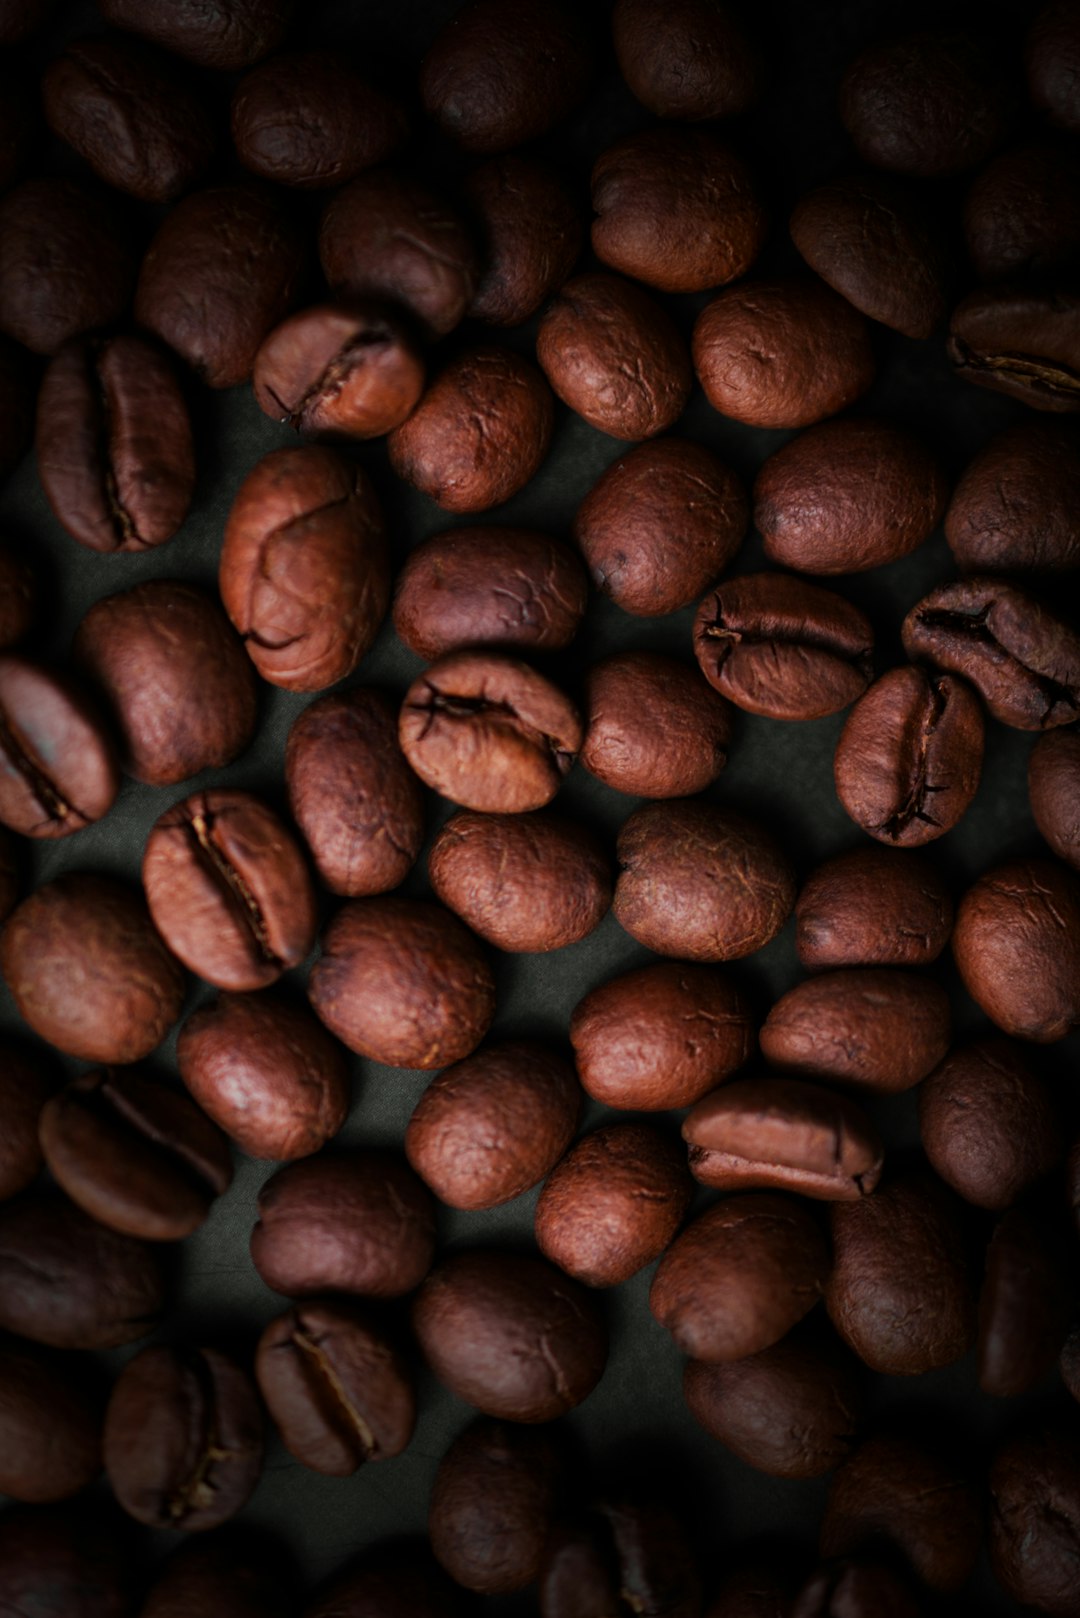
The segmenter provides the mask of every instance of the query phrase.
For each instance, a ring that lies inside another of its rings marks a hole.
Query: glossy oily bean
[[[830,1562],[815,1570],[796,1593],[791,1606],[784,1609],[783,1618],[924,1618],[926,1610],[924,1590],[916,1588],[906,1575],[898,1572],[890,1565],[860,1559]]]
[[[41,1110],[56,1086],[47,1063],[30,1049],[3,1039],[0,1043],[0,1113],[5,1123],[0,1137],[0,1202],[6,1201],[32,1183],[43,1161],[38,1136],[38,1121]]]
[[[220,790],[193,795],[165,812],[154,825],[144,851],[142,875],[151,915],[170,948],[193,971],[219,987],[241,991],[265,987],[306,958],[315,940],[317,921],[314,892],[301,851],[276,814],[248,792]]]
[[[255,1388],[246,1373],[219,1351],[207,1348],[186,1351],[160,1345],[146,1348],[125,1366],[114,1386],[104,1421],[104,1462],[109,1481],[120,1505],[137,1520],[153,1528],[187,1531],[207,1530],[229,1519],[245,1505],[259,1478],[263,1460],[263,1423]]]
[[[581,202],[561,174],[543,160],[510,152],[480,164],[465,177],[462,190],[476,226],[477,238],[483,249],[483,266],[467,313],[473,318],[497,326],[516,326],[529,318],[567,279],[580,253],[584,235]]]
[[[490,813],[519,813],[544,807],[554,797],[575,760],[583,738],[582,720],[571,699],[526,663],[492,652],[463,650],[444,655],[421,674],[406,693],[400,714],[399,741],[409,764],[424,783],[463,807]]]
[[[742,576],[716,587],[702,599],[694,624],[694,650],[703,673],[713,687],[743,710],[781,720],[812,720],[840,710],[861,696],[871,679],[874,636],[870,622],[858,608],[833,592],[786,574],[762,573]]]
[[[805,980],[783,995],[773,1006],[760,1032],[761,1053],[775,1066],[868,1091],[889,1094],[908,1089],[922,1080],[943,1058],[949,1045],[950,1011],[947,993],[934,979],[914,972],[884,968],[861,968],[823,973]]]
[[[269,1324],[264,1331],[256,1352],[255,1373],[264,1399],[289,1453],[312,1471],[334,1477],[349,1476],[366,1462],[391,1458],[405,1450],[413,1434],[416,1410],[412,1378],[400,1354],[381,1330],[363,1312],[338,1302],[314,1301],[298,1305]]]
[[[128,219],[107,191],[64,178],[41,177],[26,180],[0,198],[0,329],[37,354],[53,355],[67,339],[88,330],[108,326],[122,317],[129,303],[135,272]]]
[[[1014,1601],[1058,1618],[1068,1618],[1075,1608],[1077,1595],[1077,1564],[1080,1557],[1080,1443],[1074,1415],[1065,1420],[1026,1422],[1021,1430],[999,1447],[990,1466],[988,1532],[990,1565],[1000,1586]]]
[[[197,1613],[212,1613],[221,1618],[289,1618],[292,1611],[290,1580],[281,1547],[267,1535],[246,1533],[241,1529],[229,1527],[187,1540],[159,1566],[138,1618],[194,1618]]]
[[[987,1248],[985,1272],[979,1299],[978,1362],[979,1385],[984,1393],[1001,1398],[1015,1397],[1034,1387],[1056,1365],[1076,1306],[1072,1254],[1063,1229],[1031,1208],[1015,1207],[1000,1215]]]
[[[929,965],[940,956],[952,931],[954,908],[950,892],[933,864],[918,854],[884,848],[858,847],[820,864],[801,888],[795,907],[796,927],[795,944],[801,965],[808,971],[859,966],[916,967]]]
[[[434,1250],[434,1206],[429,1193],[398,1155],[359,1148],[287,1165],[268,1180],[258,1196],[258,1220],[251,1235],[251,1257],[261,1278],[275,1291],[294,1297],[338,1291],[376,1298],[396,1297],[414,1289],[429,1271]]]
[[[507,501],[531,480],[548,455],[554,423],[554,404],[547,383],[532,362],[508,349],[490,346],[469,350],[450,361],[433,381],[408,419],[391,433],[386,444],[394,472],[451,513],[478,513]]]
[[[589,1510],[557,1523],[548,1541],[539,1576],[539,1618],[628,1618],[632,1614],[665,1614],[667,1618],[697,1618],[701,1610],[701,1582],[697,1558],[683,1523],[666,1504],[654,1496],[627,1494],[596,1499]]]
[[[965,573],[1030,570],[1055,571],[1080,567],[1080,540],[1071,517],[1080,498],[1080,437],[1070,423],[1038,418],[1010,426],[994,436],[967,466],[955,488],[945,519],[945,536],[959,569]]]
[[[260,675],[270,683],[291,691],[318,691],[352,674],[374,641],[389,605],[389,561],[380,505],[367,475],[328,448],[302,447],[271,451],[245,478],[230,509],[219,561],[219,585],[223,605]]]
[[[885,1149],[876,1129],[858,1104],[825,1088],[796,1079],[763,1078],[738,1080],[715,1090],[698,1102],[685,1119],[681,1130],[689,1148],[689,1170],[700,1183],[726,1191],[756,1188],[786,1190],[829,1201],[852,1201],[872,1193],[880,1177]]]
[[[90,1485],[101,1471],[101,1402],[98,1389],[80,1361],[71,1356],[59,1356],[13,1338],[0,1341],[0,1491],[13,1499],[30,1503],[45,1503],[67,1499]]]
[[[452,1254],[437,1265],[418,1292],[412,1306],[412,1327],[433,1374],[452,1392],[491,1417],[528,1423],[549,1422],[584,1401],[601,1377],[608,1353],[607,1331],[598,1306],[585,1288],[542,1260],[505,1251],[473,1249]]]
[[[227,1190],[233,1175],[226,1139],[186,1096],[128,1069],[100,1069],[79,1075],[45,1105],[40,1118],[40,1137],[46,1163],[54,1178],[73,1201],[102,1224],[126,1234],[149,1240],[181,1240],[205,1222],[215,1199]]]
[[[136,1558],[119,1513],[82,1499],[72,1506],[30,1507],[5,1511],[0,1522],[0,1602],[14,1613],[53,1618],[53,1614],[77,1615],[81,1618],[131,1618],[136,1610]]]
[[[832,1205],[833,1268],[825,1287],[825,1304],[836,1330],[870,1369],[889,1375],[910,1376],[956,1362],[973,1346],[977,1321],[961,1204],[947,1188],[924,1171],[916,1170],[886,1180],[869,1199]]]
[[[495,1015],[495,989],[491,970],[480,944],[464,925],[440,905],[413,898],[381,897],[350,901],[339,910],[322,937],[322,954],[309,975],[308,994],[316,1015],[350,1050],[384,1064],[431,1070],[465,1058],[479,1045]]]
[[[982,771],[984,728],[981,706],[969,684],[955,676],[934,674],[914,665],[904,665],[880,677],[854,705],[839,738],[834,757],[834,779],[840,803],[854,822],[871,836],[890,847],[918,847],[949,832],[963,816],[975,795]]]
[[[1033,408],[1050,412],[1073,412],[1080,408],[1080,343],[1077,336],[1077,297],[1065,286],[1060,290],[1031,290],[1006,284],[972,291],[952,313],[947,351],[958,376],[969,382],[1014,397]]]
[[[1075,730],[1059,728],[1040,737],[1030,752],[1028,762],[1028,789],[1031,812],[1040,833],[1055,855],[1080,871],[1080,735]]]
[[[482,938],[507,953],[548,952],[580,941],[597,927],[612,904],[611,864],[599,840],[584,825],[544,811],[507,815],[482,815],[465,809],[452,817],[439,831],[428,855],[428,877],[436,896]]]
[[[1034,105],[1049,116],[1051,122],[1062,129],[1080,131],[1080,100],[1077,95],[1077,83],[1080,76],[1080,30],[1072,0],[1051,0],[1040,7],[1027,36],[1025,58],[1028,91]]]
[[[35,575],[28,561],[7,545],[0,545],[0,649],[7,650],[25,639],[32,628],[37,614],[37,585]]]
[[[1014,860],[986,871],[968,890],[959,903],[952,941],[953,956],[967,991],[988,1016],[1007,1035],[1046,1044],[1063,1038],[1080,1019],[1080,878],[1065,865],[1050,859]]]
[[[423,792],[397,745],[397,713],[383,693],[360,686],[346,692],[330,694],[307,707],[292,724],[285,753],[285,779],[290,812],[304,837],[321,882],[334,893],[354,897],[383,892],[398,886],[415,863],[424,835]]]
[[[428,1530],[435,1556],[458,1584],[482,1594],[497,1595],[517,1590],[534,1581],[539,1571],[547,1536],[560,1502],[564,1463],[560,1447],[547,1432],[480,1417],[459,1433],[441,1460],[433,1483],[428,1515]]]
[[[711,0],[616,0],[612,15],[613,41],[620,71],[635,98],[657,117],[693,121],[740,116],[760,97],[764,66],[739,14],[731,6]]]
[[[0,654],[0,822],[28,838],[55,839],[70,835],[98,820],[110,810],[121,783],[112,743],[98,713],[75,681],[18,657]]]
[[[425,375],[423,358],[413,335],[391,305],[357,299],[315,305],[289,317],[266,336],[254,360],[253,379],[256,400],[265,414],[302,434],[330,439],[363,440],[384,435],[405,421],[422,394]]]
[[[569,1146],[576,1129],[583,1098],[572,1067],[553,1052],[529,1041],[501,1041],[488,1046],[439,1073],[420,1098],[405,1130],[404,1145],[410,1164],[442,1202],[459,1209],[488,1209],[511,1200],[543,1179]]]
[[[109,876],[69,872],[38,888],[16,908],[0,938],[0,969],[19,1011],[37,1034],[68,1055],[92,1062],[132,1063],[143,1058],[159,1044],[179,1015],[185,992],[183,972],[158,937],[141,894]]]
[[[829,1268],[827,1244],[813,1216],[797,1200],[758,1192],[720,1199],[690,1224],[661,1259],[648,1297],[654,1317],[672,1333],[677,1349],[695,1359],[725,1364],[773,1346],[815,1306],[822,1296]]]
[[[232,762],[250,744],[256,725],[256,683],[252,666],[221,608],[202,590],[182,581],[154,579],[98,601],[83,618],[73,641],[73,657],[107,699],[122,736],[124,770],[149,786],[172,786],[205,769]]]
[[[1080,252],[1080,164],[1070,147],[1063,142],[1043,139],[1029,142],[1002,153],[982,170],[968,190],[962,215],[968,256],[980,282],[991,282],[1032,273],[1038,275],[1069,270]]]
[[[713,691],[692,667],[661,654],[643,651],[614,654],[593,665],[586,675],[584,697],[586,728],[580,759],[582,766],[610,787],[633,796],[656,798],[682,797],[706,790],[726,766],[734,719],[727,703]]]
[[[175,5],[175,0],[103,0],[100,9],[109,24],[135,32],[200,65],[225,71],[240,69],[259,59],[280,44],[291,20],[296,0],[205,0],[196,7]]]
[[[489,526],[464,526],[437,533],[411,551],[396,579],[393,606],[394,630],[408,648],[428,660],[468,646],[488,645],[545,651],[562,649],[575,637],[586,608],[589,587],[579,559],[567,545],[535,530]]]
[[[858,573],[899,560],[920,547],[942,520],[949,490],[943,471],[925,444],[904,430],[878,420],[859,418],[823,423],[804,432],[773,454],[760,470],[754,486],[753,524],[763,537],[766,558],[775,565],[819,575]]]
[[[691,369],[683,340],[666,312],[633,282],[608,274],[595,273],[576,276],[565,284],[543,314],[537,338],[537,358],[558,398],[593,427],[623,441],[651,438],[670,429],[681,416],[691,391]]]

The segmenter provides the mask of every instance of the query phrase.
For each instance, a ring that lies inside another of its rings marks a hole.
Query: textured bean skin
[[[918,1084],[943,1058],[949,1045],[950,1011],[947,993],[935,980],[913,972],[883,968],[859,968],[818,974],[795,986],[775,1003],[760,1033],[761,1050],[766,1059],[780,1068],[881,1093],[897,1093]]]
[[[692,121],[739,116],[760,97],[764,74],[759,52],[745,31],[742,17],[726,4],[693,0],[616,0],[612,16],[614,44],[620,70],[634,96],[657,117]]]
[[[1054,1368],[1063,1347],[1075,1306],[1071,1248],[1059,1226],[1030,1208],[1021,1206],[1007,1210],[998,1220],[986,1251],[985,1272],[979,1299],[978,1376],[982,1392],[1003,1399],[1017,1396],[1036,1386]]]
[[[580,757],[582,766],[607,785],[630,795],[656,798],[681,797],[704,791],[717,777],[725,766],[733,728],[731,709],[692,668],[676,660],[653,652],[616,653],[591,666],[585,681],[586,734]]]
[[[47,1503],[72,1497],[91,1484],[101,1470],[101,1402],[98,1390],[80,1361],[49,1353],[13,1338],[0,1344],[0,1489],[13,1499],[30,1503]]]
[[[580,200],[558,172],[542,160],[513,152],[481,163],[466,176],[462,189],[476,223],[478,239],[485,249],[483,266],[468,311],[471,317],[498,326],[516,326],[529,318],[565,282],[580,254],[584,233]]]
[[[976,385],[1007,394],[1041,411],[1072,412],[1080,408],[1080,341],[1077,336],[1077,298],[1067,287],[1051,291],[1005,285],[978,289],[967,296],[952,312],[947,352],[959,376]]]
[[[105,816],[114,802],[120,781],[112,740],[92,702],[87,700],[81,683],[17,656],[0,653],[0,821],[25,837],[50,840],[68,836]]]
[[[921,856],[897,850],[859,847],[822,863],[802,886],[796,904],[796,947],[801,965],[809,971],[859,966],[927,966],[939,957],[951,934],[954,910],[949,890],[934,866]]]
[[[1068,1421],[1057,1420],[1028,1424],[999,1448],[990,1467],[989,1555],[991,1567],[1001,1587],[1013,1600],[1057,1618],[1066,1618],[1075,1609],[1077,1590],[1077,1562],[1080,1555],[1080,1442],[1074,1414]]]
[[[1080,76],[1080,30],[1071,0],[1051,0],[1040,7],[1027,37],[1025,56],[1028,90],[1034,105],[1049,115],[1051,122],[1061,128],[1072,131],[1080,130],[1080,97],[1077,92],[1077,83]]]
[[[1032,273],[1068,272],[1080,249],[1080,164],[1071,148],[1061,141],[1043,139],[1026,142],[999,155],[982,170],[968,190],[962,217],[968,254],[980,282],[989,282]]]
[[[101,11],[108,23],[137,33],[205,67],[226,71],[246,67],[276,47],[283,39],[295,8],[295,0],[204,0],[124,0],[103,0]]]
[[[498,1595],[522,1588],[538,1575],[545,1539],[558,1505],[564,1462],[559,1446],[547,1432],[479,1417],[459,1434],[441,1460],[433,1485],[427,1524],[435,1556],[458,1583],[481,1594]]]
[[[4,1039],[0,1044],[0,1111],[4,1119],[4,1129],[0,1139],[0,1202],[5,1202],[27,1187],[34,1180],[43,1161],[38,1136],[38,1121],[41,1110],[54,1088],[54,1080],[48,1066],[28,1049]]]
[[[1073,729],[1057,729],[1041,736],[1031,751],[1028,762],[1028,790],[1032,814],[1039,831],[1053,853],[1080,871],[1080,735]]]
[[[0,198],[0,329],[39,355],[52,355],[68,339],[90,329],[108,326],[121,318],[128,306],[135,274],[127,219],[106,192],[66,178],[41,177],[26,180]]]
[[[1080,880],[1068,867],[1048,858],[1006,862],[984,873],[960,900],[952,942],[953,955],[967,991],[1004,1033],[1043,1044],[1063,1038],[1080,1019]]]
[[[1080,567],[1080,543],[1071,516],[1080,497],[1080,440],[1071,424],[1039,418],[1010,426],[994,436],[968,465],[957,484],[945,518],[945,536],[960,570],[965,573],[1026,570],[1055,571]]]
[[[332,440],[363,440],[384,435],[404,422],[422,394],[425,375],[423,359],[413,331],[393,307],[377,300],[347,299],[313,305],[287,318],[264,339],[254,360],[253,381],[256,399],[265,415],[289,424],[296,432]]]

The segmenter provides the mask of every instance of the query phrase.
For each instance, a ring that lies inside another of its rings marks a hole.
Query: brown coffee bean
[[[67,1054],[89,1062],[130,1063],[143,1059],[160,1043],[180,1013],[185,990],[183,973],[156,933],[141,894],[113,877],[89,873],[66,873],[37,889],[16,908],[0,937],[0,969],[20,1013],[38,1035]]]
[[[772,1476],[799,1479],[819,1477],[844,1461],[851,1451],[862,1416],[863,1397],[856,1359],[832,1336],[802,1326],[771,1347],[730,1364],[711,1364],[690,1360],[684,1369],[683,1392],[690,1413],[700,1426],[746,1464]]]
[[[466,810],[454,815],[439,831],[428,855],[428,877],[436,896],[486,941],[509,953],[554,951],[582,940],[598,926],[612,904],[611,864],[598,838],[584,825],[544,811],[523,814],[485,815]]]
[[[292,1618],[291,1581],[280,1543],[268,1534],[253,1534],[231,1526],[186,1541],[159,1566],[138,1618],[192,1618],[201,1611],[225,1618]]]
[[[1031,811],[1038,829],[1054,854],[1075,868],[1080,869],[1080,735],[1074,729],[1058,729],[1041,735],[1028,756],[1028,788]]]
[[[723,415],[752,426],[778,428],[804,427],[852,405],[871,385],[876,370],[867,323],[859,311],[820,280],[750,280],[722,292],[703,309],[695,325],[692,346],[694,368],[711,406]]]
[[[959,822],[975,795],[982,769],[984,726],[979,700],[964,680],[906,664],[881,676],[854,705],[838,741],[834,758],[834,779],[840,803],[855,823],[877,840],[895,847],[918,847],[943,835]]]
[[[644,651],[613,654],[590,667],[585,682],[586,733],[580,757],[582,766],[608,786],[631,795],[655,798],[681,797],[701,792],[718,777],[725,765],[734,722],[730,706],[709,687],[694,668],[657,653]]]
[[[772,564],[815,574],[854,574],[894,562],[920,548],[943,519],[949,487],[942,469],[925,444],[911,434],[882,421],[862,418],[825,422],[793,438],[764,463],[754,485],[753,523],[763,537],[765,555]]]
[[[188,1352],[157,1344],[143,1350],[127,1364],[114,1385],[105,1418],[104,1457],[107,1476],[120,1506],[137,1520],[153,1528],[183,1531],[206,1530],[228,1520],[246,1504],[258,1481],[263,1461],[263,1421],[255,1389],[248,1375],[226,1355],[207,1347]]]
[[[400,714],[399,741],[409,764],[424,783],[464,807],[490,813],[519,813],[544,807],[553,798],[579,752],[584,733],[580,714],[566,695],[527,664],[495,652],[461,650],[442,657],[425,670],[407,691]]]
[[[1067,1618],[1075,1610],[1080,1581],[1076,1570],[1080,1559],[1080,1439],[1074,1414],[1059,1412],[1057,1417],[1026,1424],[999,1448],[990,1466],[988,1532],[990,1565],[1000,1586],[1014,1601],[1058,1618]]]
[[[1040,275],[1070,268],[1080,252],[1080,163],[1071,148],[1059,140],[1040,139],[1013,148],[995,158],[973,181],[964,203],[963,222],[969,258],[980,282],[991,282],[1032,273]]]
[[[961,1359],[975,1341],[976,1313],[961,1204],[943,1184],[920,1169],[888,1178],[871,1197],[831,1206],[833,1267],[825,1288],[826,1307],[837,1331],[870,1369],[889,1375],[914,1376]]]
[[[657,117],[691,121],[740,116],[760,97],[764,71],[758,50],[744,29],[743,20],[728,4],[711,0],[616,0],[612,16],[614,44],[620,70],[635,98]]]
[[[433,1373],[449,1390],[491,1417],[528,1423],[547,1422],[580,1404],[592,1391],[603,1372],[608,1352],[607,1332],[598,1305],[587,1290],[541,1259],[500,1250],[470,1249],[443,1258],[421,1287],[412,1305],[413,1330]]]
[[[256,399],[264,413],[301,433],[331,439],[364,440],[386,434],[406,420],[422,394],[425,375],[423,358],[413,335],[391,305],[354,298],[340,303],[320,303],[291,316],[267,335],[255,358],[252,376]]]
[[[487,1209],[508,1202],[543,1179],[571,1144],[581,1111],[582,1094],[572,1067],[551,1051],[528,1041],[503,1041],[489,1045],[439,1074],[422,1094],[406,1128],[404,1145],[410,1164],[444,1204],[461,1209]]]
[[[961,379],[1015,397],[1036,410],[1066,413],[1080,409],[1080,342],[1077,337],[1079,304],[1069,287],[1047,291],[1007,285],[976,289],[952,311],[947,353]]]
[[[254,733],[256,721],[256,681],[252,666],[221,608],[203,590],[182,581],[154,579],[98,601],[83,618],[73,641],[73,656],[107,698],[121,734],[124,749],[123,768],[138,781],[155,786],[174,785],[203,770],[230,763],[246,749]]]
[[[137,1559],[119,1513],[85,1499],[66,1507],[27,1507],[5,1511],[0,1522],[0,1601],[14,1613],[67,1614],[81,1618],[132,1618],[137,1606],[136,1577]]]
[[[0,821],[26,837],[56,839],[78,831],[107,814],[114,801],[121,782],[112,744],[97,712],[74,680],[16,656],[0,654]]]
[[[610,274],[581,274],[567,281],[542,316],[537,339],[537,358],[557,396],[592,427],[624,441],[651,438],[670,429],[682,414],[690,393],[693,378],[683,340],[667,313],[635,283]]]
[[[701,1582],[697,1558],[683,1523],[665,1503],[655,1497],[623,1495],[595,1500],[590,1510],[557,1524],[549,1538],[539,1576],[539,1618],[628,1618],[632,1614],[665,1614],[667,1618],[697,1618],[701,1611]]]
[[[873,1092],[889,1094],[909,1089],[923,1079],[945,1056],[950,1038],[950,1010],[947,992],[931,977],[901,969],[861,968],[821,973],[798,984],[774,1003],[759,1034],[762,1053],[774,1066]]]
[[[782,1077],[738,1080],[712,1092],[697,1103],[683,1122],[682,1133],[689,1147],[689,1169],[699,1182],[728,1192],[752,1187],[786,1190],[829,1201],[854,1201],[873,1192],[881,1175],[884,1147],[876,1129],[858,1104],[820,1086]]]
[[[280,45],[290,23],[297,0],[200,0],[198,7],[177,9],[174,0],[102,0],[100,10],[108,23],[140,35],[204,67],[228,71],[246,67]]]
[[[1080,440],[1071,424],[1037,418],[1010,426],[993,437],[968,465],[955,488],[945,520],[945,535],[959,569],[968,573],[1026,570],[1058,571],[1080,566],[1080,542],[1072,518],[1080,495]]]
[[[1041,6],[1028,32],[1025,53],[1028,92],[1035,107],[1049,115],[1050,121],[1057,126],[1074,132],[1080,130],[1080,101],[1077,94],[1077,83],[1080,78],[1080,29],[1073,0],[1051,0]]]
[[[795,1595],[790,1610],[785,1608],[781,1618],[926,1618],[925,1594],[921,1587],[917,1590],[904,1574],[899,1573],[892,1567],[875,1562],[843,1560],[826,1564],[814,1572]]]
[[[992,1021],[1007,1034],[1045,1044],[1063,1038],[1080,1019],[1080,880],[1068,867],[1049,859],[1013,860],[992,868],[974,883],[959,903],[952,941],[953,954],[965,988]]]
[[[477,236],[483,248],[483,266],[468,311],[472,318],[500,326],[516,326],[531,317],[566,280],[579,257],[584,237],[581,204],[577,195],[554,168],[539,159],[510,152],[480,164],[466,176],[462,189],[477,227]]]
[[[362,1311],[335,1301],[314,1301],[298,1305],[266,1326],[258,1346],[254,1370],[263,1396],[287,1449],[301,1464],[320,1474],[338,1477],[350,1476],[366,1462],[393,1458],[408,1446],[415,1426],[416,1406],[412,1377],[397,1349]]]
[[[612,907],[618,922],[640,943],[660,954],[696,961],[718,961],[742,958],[763,947],[781,930],[795,903],[795,878],[788,859],[771,835],[755,822],[700,799],[677,799],[644,805],[629,817],[620,830],[616,852],[620,868]]]
[[[101,1471],[101,1400],[80,1359],[51,1353],[13,1338],[0,1341],[0,1488],[5,1495],[22,1502],[43,1503],[64,1500],[90,1486]]]
[[[984,1393],[1005,1398],[1017,1396],[1035,1386],[1057,1363],[1075,1307],[1072,1254],[1056,1224],[1030,1209],[1016,1206],[1000,1216],[987,1248],[985,1274],[979,1300],[978,1365],[979,1385]]]
[[[461,1611],[460,1592],[437,1564],[426,1539],[395,1539],[368,1549],[352,1562],[303,1611],[303,1618],[345,1618],[346,1613],[377,1618],[459,1618]]]
[[[13,647],[26,638],[33,626],[37,615],[37,586],[36,577],[28,561],[7,545],[0,545],[0,650]]]
[[[547,456],[554,424],[554,403],[544,379],[532,362],[506,348],[488,346],[471,349],[450,361],[433,381],[408,419],[388,436],[387,447],[392,470],[449,512],[478,513],[507,501],[531,480]]]
[[[858,608],[834,593],[790,575],[769,572],[743,576],[717,586],[702,599],[694,624],[694,650],[705,677],[721,694],[746,711],[774,719],[811,720],[838,711],[863,694],[871,678],[874,637],[870,622]]]
[[[495,1009],[494,981],[485,954],[473,934],[442,906],[416,898],[380,897],[349,901],[342,906],[323,935],[321,956],[311,971],[307,992],[316,1015],[350,1050],[384,1064],[431,1070],[462,1059],[474,1050],[491,1025]]]
[[[791,1602],[794,1591],[790,1571],[769,1554],[759,1557],[745,1554],[736,1561],[734,1568],[727,1560],[725,1574],[705,1610],[705,1618],[791,1618]]]
[[[497,1595],[521,1589],[538,1576],[546,1540],[564,1488],[564,1461],[559,1447],[545,1430],[531,1429],[479,1417],[461,1432],[443,1456],[433,1482],[427,1526],[435,1556],[459,1585],[482,1594]]]
[[[952,930],[954,909],[950,893],[934,866],[921,856],[897,850],[860,846],[820,864],[801,888],[796,904],[796,949],[803,968],[808,971],[859,966],[927,966],[940,957]]]
[[[143,857],[142,876],[151,915],[170,948],[191,970],[222,989],[249,990],[267,986],[304,959],[314,944],[317,926],[315,895],[302,853],[276,814],[250,793],[221,789],[192,795],[165,812],[150,831]]]
[[[0,1115],[5,1123],[0,1136],[0,1202],[6,1201],[32,1183],[43,1161],[38,1136],[38,1121],[41,1110],[54,1089],[54,1081],[47,1064],[29,1050],[4,1039],[0,1041]]]

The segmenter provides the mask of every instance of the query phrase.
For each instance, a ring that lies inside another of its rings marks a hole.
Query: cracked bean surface
[[[97,821],[110,810],[119,789],[120,777],[111,738],[80,686],[69,678],[12,655],[0,655],[0,821],[26,837],[54,839],[69,835]]]

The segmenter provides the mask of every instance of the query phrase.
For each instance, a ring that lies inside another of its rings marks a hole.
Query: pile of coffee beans
[[[0,0],[0,1495],[0,1612],[23,1618],[857,1618],[1080,1611],[1080,615],[1080,0],[831,8],[721,0],[320,0]]]

